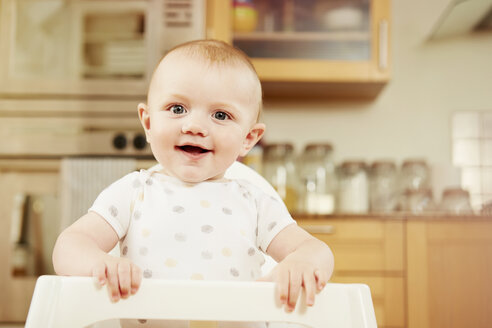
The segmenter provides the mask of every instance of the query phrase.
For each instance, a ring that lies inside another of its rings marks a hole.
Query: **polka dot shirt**
[[[152,171],[142,170],[127,175],[104,190],[97,198],[90,210],[99,214],[114,228],[120,239],[121,256],[128,258],[142,268],[144,278],[211,280],[255,280],[261,276],[261,267],[265,261],[263,254],[274,237],[286,226],[295,223],[283,203],[268,195],[244,180],[229,180],[207,181],[195,184],[184,183],[177,179]]]

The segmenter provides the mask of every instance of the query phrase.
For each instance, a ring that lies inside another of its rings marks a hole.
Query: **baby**
[[[142,278],[224,280],[258,280],[275,282],[278,299],[288,312],[294,309],[302,288],[306,289],[306,303],[313,306],[316,293],[320,291],[331,277],[334,260],[329,247],[296,225],[283,203],[265,194],[247,181],[225,178],[224,173],[239,156],[245,156],[263,135],[266,126],[258,121],[262,103],[262,92],[259,78],[246,55],[226,43],[213,40],[201,40],[183,44],[173,49],[161,60],[154,73],[149,87],[147,104],[138,104],[138,114],[154,156],[160,165],[154,169],[131,173],[115,182],[101,193],[87,213],[60,234],[53,252],[53,264],[58,275],[94,276],[101,285],[106,285],[113,302],[137,293]],[[263,253],[272,256],[278,263],[268,275],[261,276],[261,267],[265,261]],[[120,241],[121,257],[113,257],[107,253]]]

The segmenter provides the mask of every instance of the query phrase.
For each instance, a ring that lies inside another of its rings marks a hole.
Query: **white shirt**
[[[187,184],[175,178],[149,170],[142,170],[127,175],[112,184],[101,193],[89,210],[98,213],[112,226],[120,239],[121,256],[128,258],[142,269],[144,278],[215,280],[257,280],[261,275],[261,267],[265,261],[264,254],[273,238],[285,227],[295,222],[290,215],[284,204],[276,198],[266,194],[245,180],[235,179],[224,179],[193,184]],[[186,323],[146,321],[147,326],[185,326]],[[124,319],[123,326],[138,326],[142,321]]]

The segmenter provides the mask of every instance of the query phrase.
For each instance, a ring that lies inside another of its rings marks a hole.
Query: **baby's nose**
[[[203,137],[208,136],[208,132],[206,128],[204,123],[199,120],[195,119],[189,119],[183,124],[182,129],[182,133],[188,134],[186,133],[193,134],[203,136]]]

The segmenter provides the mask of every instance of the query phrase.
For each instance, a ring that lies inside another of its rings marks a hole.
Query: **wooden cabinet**
[[[335,270],[332,281],[342,283],[365,283],[370,287],[373,299],[377,321],[379,327],[405,327],[405,294],[404,261],[402,256],[404,249],[404,222],[400,220],[383,220],[375,218],[351,219],[318,219],[298,218],[299,225],[315,236],[328,244],[334,253],[335,259]]]
[[[328,95],[374,97],[390,79],[390,0],[357,1],[351,0],[332,2],[324,0],[310,1],[282,0],[254,1],[254,14],[258,18],[249,32],[240,31],[234,22],[244,17],[244,13],[238,12],[230,0],[209,0],[208,4],[207,19],[207,36],[228,42],[243,50],[251,59],[260,77],[267,95],[286,95],[294,93],[298,95]]]
[[[420,328],[443,327],[449,328],[474,327],[481,328],[489,327],[492,320],[492,285],[489,280],[492,275],[492,217],[409,217],[399,214],[394,217],[385,219],[374,217],[356,218],[327,218],[313,219],[298,217],[298,224],[331,247],[335,256],[335,271],[331,281],[345,283],[366,283],[371,289],[378,327],[397,327]]]
[[[407,227],[407,234],[408,246],[406,250],[407,263],[408,295],[408,328],[425,328],[438,327],[455,328],[468,327],[481,328],[490,327],[492,320],[492,285],[490,281],[492,276],[492,218],[481,219],[433,220],[429,221],[417,220],[408,220]]]
[[[0,299],[0,322],[21,322],[25,320],[31,299],[37,275],[54,272],[49,268],[51,249],[58,230],[56,224],[59,220],[58,211],[49,211],[54,208],[47,205],[56,201],[58,194],[58,175],[49,169],[43,172],[41,168],[37,168],[38,172],[8,173],[1,172],[0,177],[0,236],[0,262],[2,266],[0,270],[0,287],[2,291]],[[20,240],[21,229],[26,226],[26,222],[22,222],[22,216],[27,214],[27,209],[20,210],[18,207],[21,203],[18,198],[27,203],[27,196],[32,200],[26,205],[31,206],[32,212],[29,216],[29,226],[35,229],[23,232],[29,234],[29,243]],[[17,249],[18,245],[24,249]]]

